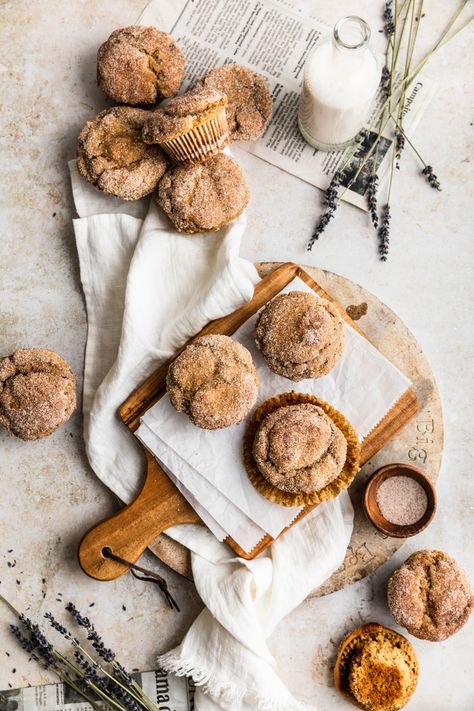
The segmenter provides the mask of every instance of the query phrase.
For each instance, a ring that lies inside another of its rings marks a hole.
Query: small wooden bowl
[[[434,517],[437,506],[437,500],[435,488],[423,472],[415,467],[405,463],[395,463],[381,467],[373,473],[366,483],[364,493],[363,503],[365,512],[369,520],[379,531],[388,536],[399,538],[406,538],[416,535],[425,529]],[[395,476],[406,476],[412,478],[422,486],[427,496],[427,508],[422,518],[412,524],[404,526],[392,523],[382,515],[377,502],[377,491],[380,485],[388,478]]]

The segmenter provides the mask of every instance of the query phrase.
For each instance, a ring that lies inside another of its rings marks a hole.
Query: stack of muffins
[[[182,96],[174,96],[179,90],[185,75],[185,59],[175,40],[168,34],[153,27],[132,26],[115,30],[99,49],[97,60],[98,84],[109,98],[122,105],[102,111],[85,125],[79,137],[77,164],[80,174],[100,191],[127,200],[137,200],[155,191],[155,200],[178,230],[187,233],[216,231],[240,215],[248,203],[250,193],[238,162],[221,151],[233,141],[252,141],[261,136],[268,124],[272,109],[272,100],[266,83],[260,75],[243,66],[230,64],[213,69]],[[156,105],[166,98],[165,104]]]

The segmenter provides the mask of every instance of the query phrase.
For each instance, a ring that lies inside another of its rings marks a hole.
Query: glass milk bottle
[[[370,28],[364,20],[355,16],[347,16],[338,21],[334,28],[333,35],[317,44],[305,62],[303,85],[298,114],[298,120],[300,131],[307,142],[320,150],[327,151],[343,148],[351,144],[368,119],[368,115],[380,81],[380,69],[376,58],[368,45],[370,37]]]

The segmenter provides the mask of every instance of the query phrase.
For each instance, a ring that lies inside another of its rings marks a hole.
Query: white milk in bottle
[[[332,36],[318,43],[305,62],[303,87],[299,105],[298,120],[300,130],[306,141],[318,149],[326,151],[343,148],[350,144],[365,124],[380,81],[380,69],[376,58],[368,45],[370,37],[370,28],[364,20],[354,15],[340,19],[336,25]]]

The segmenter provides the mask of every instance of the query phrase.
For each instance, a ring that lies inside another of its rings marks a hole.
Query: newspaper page
[[[263,136],[254,143],[240,144],[249,152],[322,189],[326,189],[336,168],[354,148],[329,152],[319,151],[305,142],[298,129],[297,113],[305,60],[312,48],[332,30],[327,24],[295,10],[286,3],[274,0],[188,0],[172,30],[186,57],[186,88],[215,66],[231,62],[244,64],[263,75],[268,80],[274,104],[273,116]],[[381,184],[389,171],[392,140],[388,134],[383,139],[349,190],[344,193],[344,200],[367,210],[365,196],[368,175],[372,172],[374,162]],[[407,89],[404,115],[404,129],[410,138],[434,93],[434,83],[419,79]],[[371,130],[354,155],[346,171],[346,183],[352,178],[377,137],[377,132]],[[373,116],[380,101],[379,96],[374,105]]]
[[[62,683],[0,691],[0,711],[93,711],[92,706],[88,703],[73,689]],[[191,678],[183,677],[178,677],[160,670],[138,673],[132,675],[135,680],[155,703],[159,711],[194,711],[194,685]],[[96,702],[99,706],[103,704]]]

